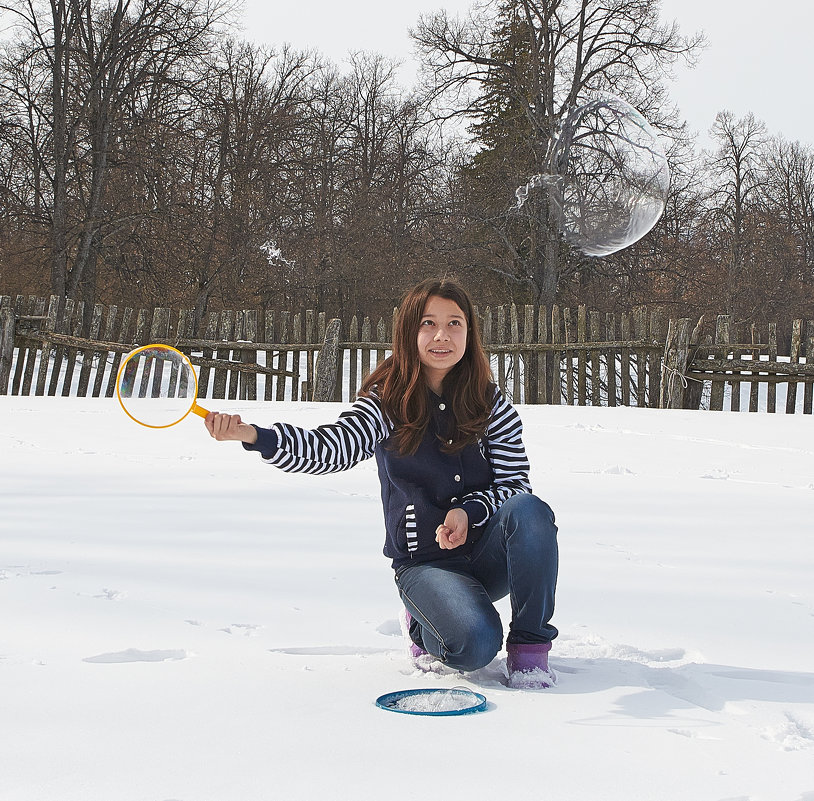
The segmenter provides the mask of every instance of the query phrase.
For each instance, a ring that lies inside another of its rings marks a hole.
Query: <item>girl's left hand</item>
[[[449,511],[446,516],[443,524],[438,527],[436,531],[436,539],[441,549],[453,549],[462,545],[466,542],[468,531],[468,515],[462,508],[454,508]]]

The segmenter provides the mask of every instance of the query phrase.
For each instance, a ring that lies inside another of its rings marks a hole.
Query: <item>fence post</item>
[[[727,315],[718,315],[716,323],[715,345],[728,345],[731,341],[731,316]],[[723,377],[727,372],[721,371],[722,380],[712,381],[710,396],[710,410],[717,411],[722,411],[723,407],[725,388],[725,381]],[[715,358],[725,361],[728,359],[729,353],[728,349],[722,349],[715,352]]]
[[[316,362],[314,395],[313,400],[317,402],[329,402],[333,400],[337,377],[340,329],[341,323],[340,319],[335,318],[330,320],[326,329],[324,341]]]
[[[688,359],[688,371],[692,371],[694,361],[699,349],[703,345],[712,345],[712,340],[711,336],[707,335],[702,339],[705,317],[703,314],[699,319],[690,335],[690,348],[693,350]],[[700,410],[702,401],[703,391],[703,379],[697,378],[691,378],[690,383],[684,394],[685,408],[696,410]]]
[[[13,308],[5,306],[0,308],[0,395],[7,394],[8,386],[13,358],[14,344],[15,320],[15,313]]]
[[[677,409],[684,408],[684,390],[686,386],[686,374],[689,352],[690,328],[690,321],[688,317],[677,320],[670,319],[662,366],[660,387],[659,408],[666,409],[670,408]]]
[[[814,320],[807,321],[807,334],[805,348],[806,364],[814,364]],[[814,403],[814,385],[809,379],[804,386],[804,395],[803,414],[812,414]]]

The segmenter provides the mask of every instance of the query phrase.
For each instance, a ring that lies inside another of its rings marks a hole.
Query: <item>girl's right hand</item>
[[[464,544],[467,540],[468,528],[468,514],[461,508],[457,507],[450,510],[447,514],[443,524],[436,529],[436,539],[441,549],[447,549],[451,550]]]
[[[238,441],[253,445],[257,439],[257,432],[254,426],[242,422],[240,415],[230,415],[225,413],[211,412],[204,419],[205,425],[211,436],[218,441]]]

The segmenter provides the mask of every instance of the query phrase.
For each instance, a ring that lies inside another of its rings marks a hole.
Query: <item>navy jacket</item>
[[[285,423],[276,423],[270,428],[258,428],[258,441],[245,449],[259,451],[264,461],[288,472],[329,473],[348,469],[375,454],[378,465],[386,533],[384,554],[392,559],[394,568],[411,560],[426,561],[467,554],[477,541],[490,517],[505,500],[518,493],[531,492],[528,476],[529,467],[522,440],[522,424],[516,411],[495,387],[491,417],[483,439],[454,454],[442,453],[439,437],[448,437],[454,424],[453,416],[444,399],[430,392],[432,418],[415,455],[401,457],[392,447],[392,424],[384,416],[377,397],[360,398],[333,423],[308,430]],[[464,508],[469,518],[469,533],[465,544],[453,550],[442,550],[435,540],[435,532],[451,508]]]

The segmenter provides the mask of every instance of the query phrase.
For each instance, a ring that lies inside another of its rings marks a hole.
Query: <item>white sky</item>
[[[709,44],[695,70],[679,69],[670,93],[693,130],[702,134],[701,145],[707,145],[706,134],[719,110],[728,109],[740,117],[750,111],[765,122],[770,134],[783,134],[786,138],[814,145],[814,112],[808,80],[814,71],[812,35],[814,28],[814,5],[808,0],[773,0],[770,4],[749,0],[662,0],[663,20],[676,20],[685,34],[705,30]],[[410,83],[415,70],[408,30],[422,14],[443,7],[452,12],[463,12],[473,4],[468,0],[404,0],[392,3],[379,0],[311,0],[292,3],[276,0],[245,0],[245,38],[269,44],[288,42],[298,48],[315,48],[338,63],[352,50],[372,50],[404,61],[403,82]]]

